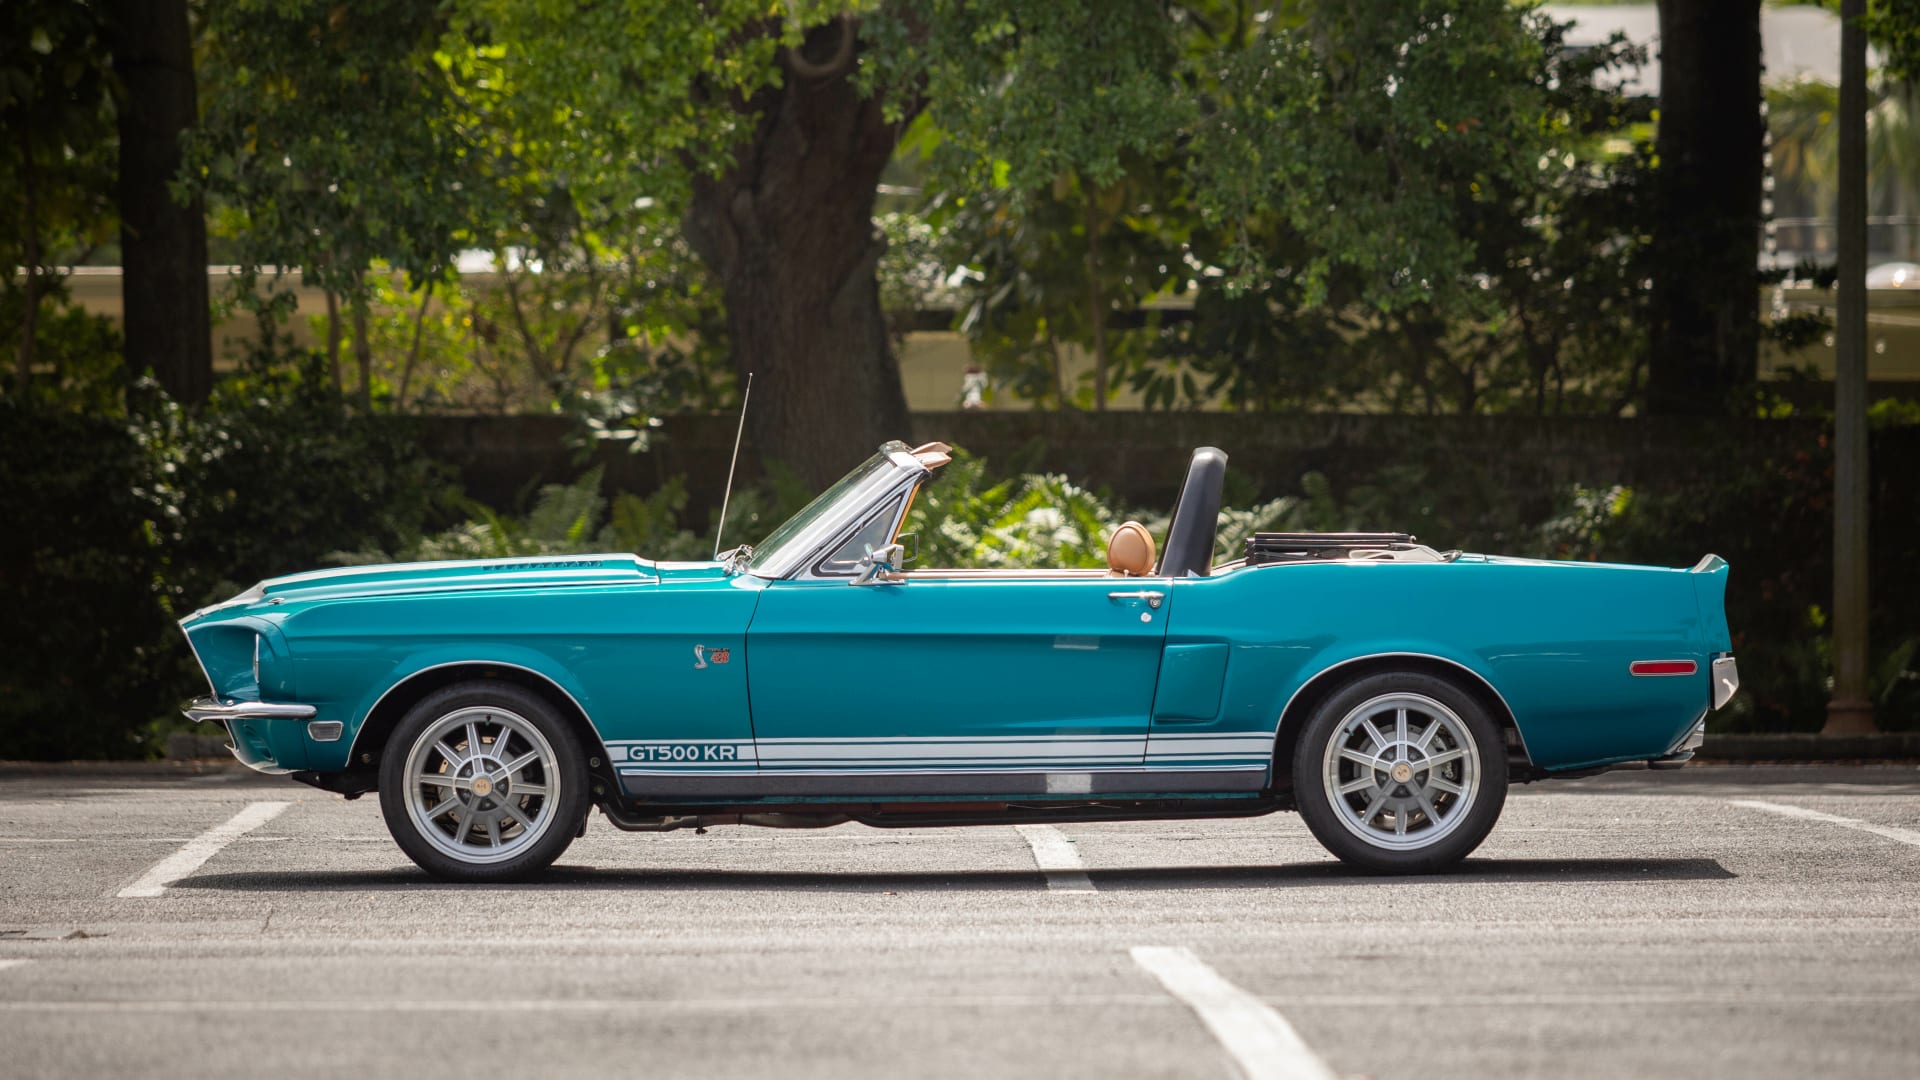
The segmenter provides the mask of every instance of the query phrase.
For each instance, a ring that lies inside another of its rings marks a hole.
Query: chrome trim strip
[[[201,657],[191,635],[186,626],[186,622],[197,616],[199,612],[176,622],[189,646],[189,650],[207,682],[210,691],[217,692],[218,687],[212,678]]]
[[[784,797],[852,799],[881,795],[929,796],[966,795],[1074,798],[1114,794],[1256,792],[1265,788],[1269,769],[1264,765],[1231,770],[1179,769],[1149,770],[1088,769],[984,770],[973,772],[764,773],[658,775],[621,772],[620,787],[632,800],[643,802],[705,798],[766,799]]]
[[[795,580],[846,581],[857,576],[857,571],[830,573],[822,569],[827,559],[848,542],[881,510],[893,503],[893,535],[898,535],[911,504],[911,495],[927,474],[923,472],[898,479],[882,496],[869,502],[866,511],[836,526],[836,531],[815,549],[811,556],[797,565],[787,576]]]
[[[863,483],[864,493],[857,487],[847,501],[852,508],[812,524],[796,540],[805,539],[808,546],[800,553],[788,556],[775,563],[748,566],[747,573],[768,580],[783,580],[801,576],[810,568],[814,567],[871,517],[883,504],[907,488],[917,485],[931,473],[900,444],[898,449],[890,449],[896,440],[882,446],[876,453],[886,453],[888,462],[897,470],[892,476],[877,472]],[[841,580],[837,575],[828,580]]]
[[[188,718],[196,722],[244,719],[289,719],[304,720],[315,716],[316,708],[311,705],[269,702],[225,700],[209,696],[194,699],[183,711]]]
[[[1520,727],[1517,713],[1500,692],[1488,679],[1457,661],[1433,654],[1395,651],[1369,654],[1350,658],[1322,669],[1303,682],[1288,699],[1277,718],[1275,736],[1277,740],[1280,726],[1294,702],[1303,691],[1337,669],[1361,661],[1392,657],[1406,657],[1438,661],[1472,676],[1499,700],[1514,723],[1522,754],[1529,763],[1533,760],[1525,742],[1524,732]]]
[[[1740,682],[1735,657],[1730,654],[1714,658],[1711,662],[1711,674],[1713,685],[1713,701],[1712,708],[1716,710],[1726,705],[1737,692]]]
[[[410,673],[390,686],[365,712],[356,718],[354,742],[349,746],[347,761],[350,767],[358,750],[358,741],[365,727],[365,722],[395,690],[427,672],[455,666],[482,666],[508,668],[534,675],[566,697],[586,720],[596,739],[605,747],[605,741],[591,715],[568,690],[540,671],[515,663],[493,660],[465,659],[431,665]]]

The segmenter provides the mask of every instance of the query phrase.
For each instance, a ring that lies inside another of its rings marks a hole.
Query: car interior
[[[1138,521],[1127,520],[1115,528],[1107,546],[1107,569],[916,568],[904,572],[907,578],[1095,576],[1136,577],[1208,576],[1212,568],[1216,529],[1228,456],[1215,446],[1195,449],[1171,518],[1165,547],[1158,545],[1150,531]],[[951,446],[931,441],[909,452],[932,472],[951,461]],[[864,534],[858,540],[878,550],[880,537],[867,538]],[[904,524],[906,513],[903,509],[895,529]]]

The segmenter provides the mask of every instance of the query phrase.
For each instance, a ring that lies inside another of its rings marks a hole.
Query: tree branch
[[[836,78],[848,72],[852,66],[857,35],[857,19],[852,16],[842,16],[834,21],[840,29],[834,54],[824,63],[816,63],[807,59],[804,54],[805,40],[798,46],[785,50],[784,55],[787,67],[800,77],[820,81]]]

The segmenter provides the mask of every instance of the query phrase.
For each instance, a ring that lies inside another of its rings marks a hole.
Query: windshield
[[[784,573],[791,559],[806,556],[830,540],[830,534],[851,523],[851,518],[872,504],[900,481],[899,468],[890,459],[890,454],[909,452],[904,442],[891,441],[881,447],[879,451],[830,487],[752,548],[751,570],[757,574],[776,576]]]

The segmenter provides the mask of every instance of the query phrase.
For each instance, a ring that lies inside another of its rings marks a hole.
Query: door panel
[[[1068,772],[1141,766],[1171,594],[1166,581],[1098,577],[965,580],[917,577],[904,582],[855,587],[843,581],[772,583],[764,590],[748,636],[749,682],[757,751],[763,777],[770,773],[869,773]]]

